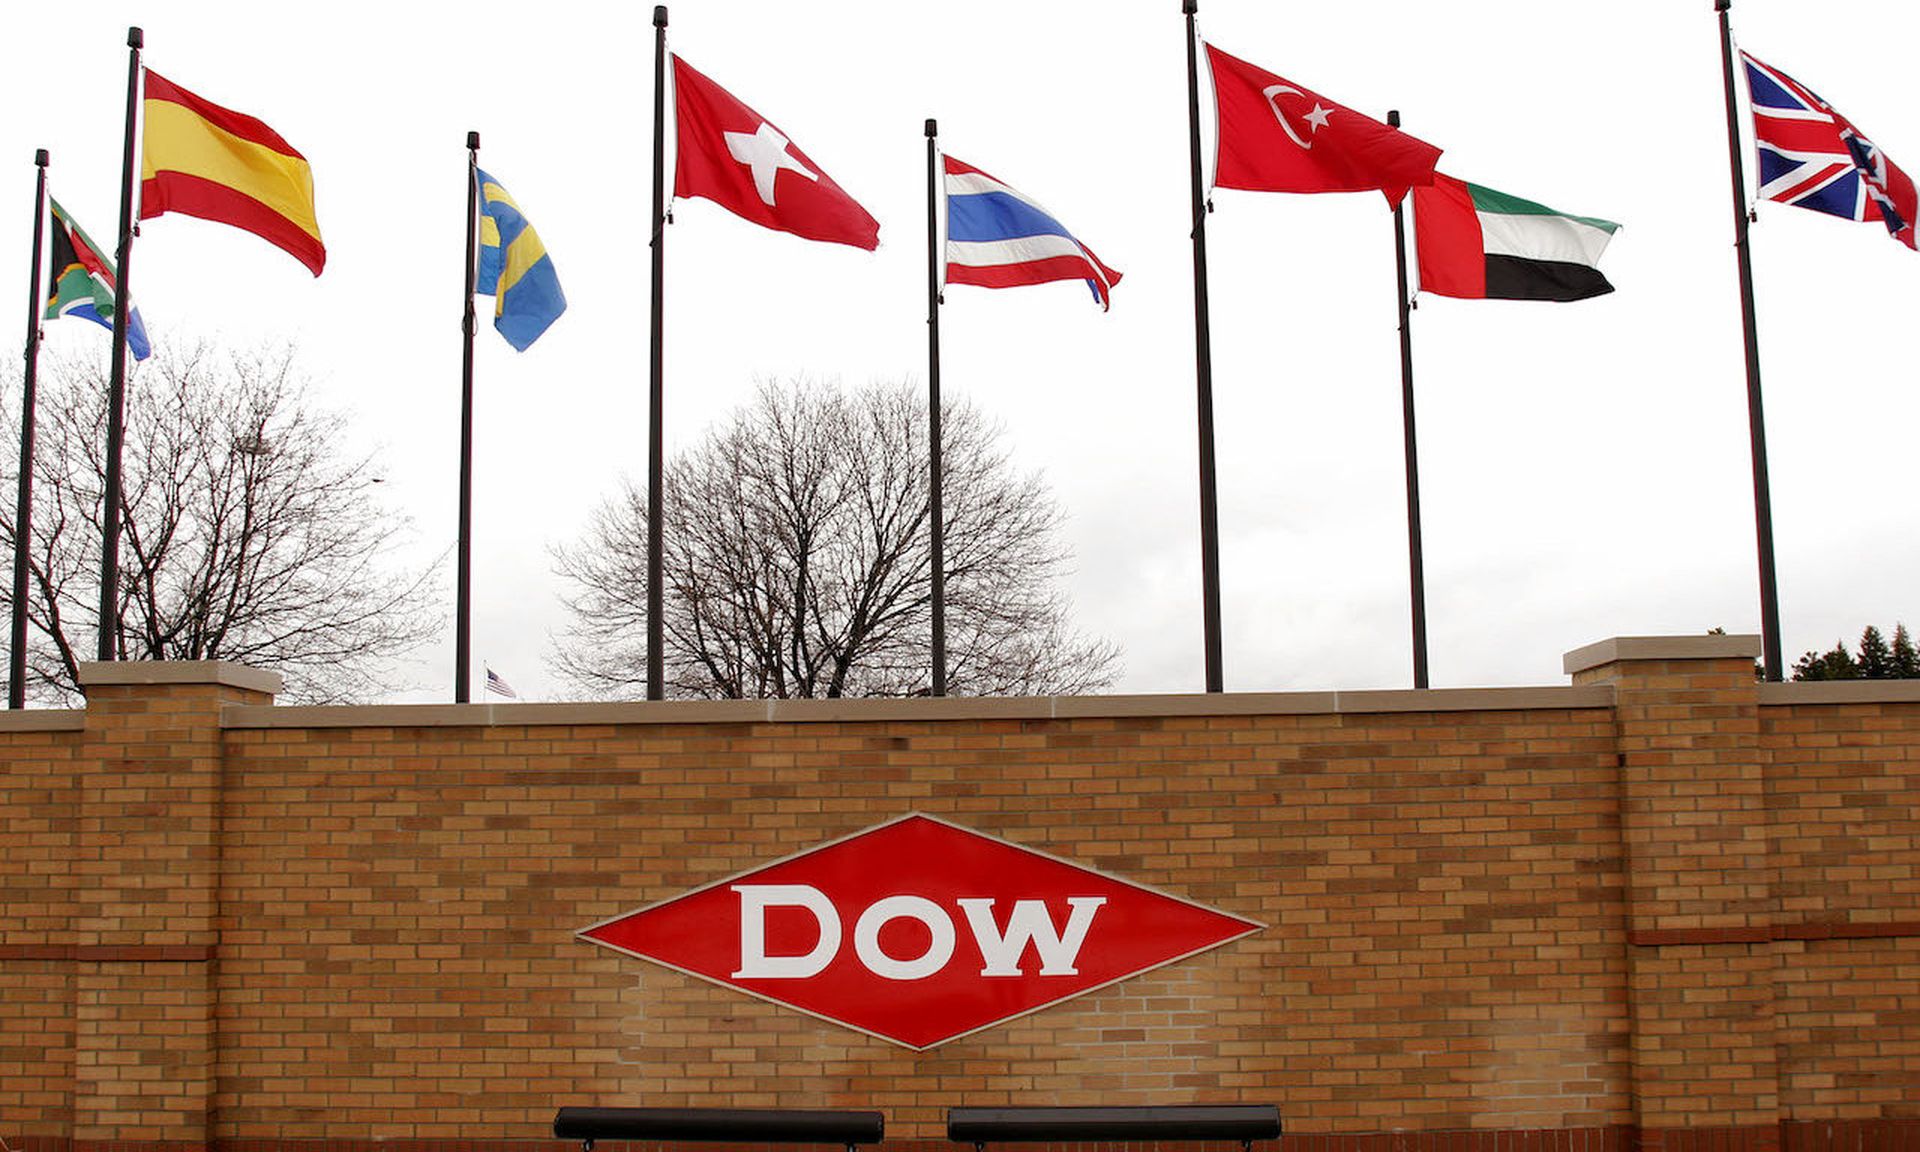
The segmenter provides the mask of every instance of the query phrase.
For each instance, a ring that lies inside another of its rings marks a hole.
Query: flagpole
[[[1749,216],[1741,152],[1729,11],[1732,0],[1716,0],[1721,42],[1736,246],[1741,299],[1761,603],[1763,657],[1766,680],[1776,682],[1783,678],[1776,572],[1756,321],[1749,241]]]
[[[647,699],[664,700],[663,553],[662,547],[663,447],[663,317],[665,194],[664,138],[667,6],[655,6],[652,19],[656,30],[656,62],[654,84],[653,180],[650,345],[647,619]]]
[[[22,403],[20,459],[14,537],[14,561],[11,614],[8,708],[18,710],[25,706],[25,693],[29,554],[31,527],[32,469],[34,458],[38,353],[45,294],[41,279],[47,176],[50,155],[46,149],[37,149],[34,157],[37,171],[29,285],[29,302]]]
[[[473,360],[476,326],[475,289],[479,200],[477,153],[480,144],[478,131],[468,131],[466,140],[468,152],[466,242],[464,293],[460,452],[459,459],[455,677],[454,702],[465,703],[470,701],[471,615],[471,516],[473,412]]]
[[[103,531],[97,660],[116,660],[119,646],[118,567],[121,510],[127,339],[130,308],[130,260],[133,237],[133,208],[136,136],[140,89],[142,28],[128,28],[129,63],[119,227],[116,254],[116,285],[108,401],[105,491],[102,511]]]
[[[932,696],[947,695],[946,670],[943,489],[940,372],[939,313],[938,193],[937,120],[930,118],[925,121],[927,169],[927,222],[929,361],[929,427],[932,631]]]
[[[1412,307],[1407,261],[1403,198],[1393,206],[1398,295],[1398,310],[1409,549],[1414,687],[1421,690],[1429,687],[1424,567],[1418,474],[1413,367],[1410,319]],[[1399,110],[1390,110],[1387,119],[1388,126],[1398,129],[1401,123]]]
[[[1199,106],[1196,16],[1198,0],[1183,0],[1182,8],[1186,21],[1189,106],[1192,233],[1195,291],[1196,369],[1199,445],[1199,471],[1203,620],[1206,692],[1223,692],[1218,538],[1211,364],[1204,220],[1208,206],[1203,189]]]

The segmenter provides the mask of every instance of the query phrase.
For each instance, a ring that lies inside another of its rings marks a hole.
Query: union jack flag
[[[1857,221],[1883,221],[1893,237],[1916,249],[1915,219],[1920,216],[1920,196],[1911,180],[1869,139],[1809,88],[1742,51],[1752,107],[1761,197]]]

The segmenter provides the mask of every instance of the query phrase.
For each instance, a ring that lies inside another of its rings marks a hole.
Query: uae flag
[[[1574,301],[1610,293],[1614,290],[1596,266],[1618,225],[1607,220],[1569,215],[1523,199],[1436,173],[1432,186],[1413,188],[1413,207],[1421,291],[1460,298]]]

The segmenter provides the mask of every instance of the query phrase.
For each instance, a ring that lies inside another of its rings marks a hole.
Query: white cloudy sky
[[[0,48],[0,221],[0,269],[25,265],[34,147],[51,149],[54,193],[105,243],[116,213],[127,24],[145,26],[148,64],[201,95],[266,119],[311,160],[330,263],[321,279],[247,234],[179,216],[146,223],[132,282],[155,340],[298,341],[320,392],[385,459],[384,497],[413,519],[416,559],[445,553],[454,535],[465,131],[483,133],[482,164],[510,188],[546,240],[573,306],[525,355],[483,330],[478,356],[475,652],[534,699],[562,695],[543,660],[563,619],[547,548],[572,537],[621,474],[645,475],[646,233],[652,46],[649,4],[96,3],[14,6]],[[1434,685],[1561,683],[1560,653],[1606,635],[1758,629],[1751,493],[1717,33],[1710,0],[1628,0],[1601,6],[1515,0],[1325,4],[1206,0],[1201,30],[1222,48],[1376,117],[1398,106],[1410,131],[1444,148],[1443,171],[1625,226],[1603,263],[1617,294],[1570,306],[1423,299],[1414,325]],[[704,201],[680,204],[668,245],[667,441],[683,446],[766,377],[925,378],[922,119],[938,116],[946,149],[1043,200],[1125,277],[1106,316],[1077,282],[1003,293],[956,287],[943,314],[944,386],[1000,419],[1020,464],[1044,472],[1067,514],[1078,622],[1124,648],[1123,691],[1195,691],[1202,685],[1183,36],[1178,0],[979,0],[963,4],[686,0],[673,6],[672,46],[777,123],[882,222],[876,254],[761,231]],[[1228,689],[1389,688],[1411,682],[1391,217],[1379,197],[1220,193],[1209,223]],[[1754,240],[1787,658],[1875,623],[1920,622],[1911,441],[1920,421],[1913,305],[1920,258],[1868,226],[1764,204]],[[1920,7],[1895,0],[1742,0],[1734,15],[1742,45],[1821,92],[1898,159],[1920,157],[1910,73]],[[421,653],[408,699],[450,698],[451,603],[444,640]],[[70,320],[47,325],[50,346],[106,353],[102,330]]]

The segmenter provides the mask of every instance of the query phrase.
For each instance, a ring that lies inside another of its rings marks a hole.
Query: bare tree
[[[407,524],[373,499],[373,459],[342,454],[343,417],[309,405],[291,350],[225,355],[204,344],[191,350],[158,353],[135,370],[128,384],[123,477],[123,523],[117,652],[120,659],[243,661],[284,674],[290,701],[320,703],[368,698],[393,686],[391,663],[434,632],[425,574],[399,571],[388,556]],[[40,697],[75,697],[77,664],[96,652],[106,409],[104,371],[99,365],[52,358],[42,364],[30,553],[29,687]],[[14,544],[11,500],[0,518],[8,556]],[[17,443],[17,399],[3,408],[10,442]],[[11,492],[18,460],[0,466]],[[10,612],[10,588],[0,592]]]
[[[911,385],[877,385],[853,391],[801,382],[783,388],[763,383],[753,400],[666,466],[664,524],[666,670],[670,695],[711,699],[923,695],[930,691],[930,560],[926,398]],[[942,416],[949,691],[972,695],[1072,694],[1110,685],[1117,657],[1111,645],[1076,635],[1056,583],[1068,560],[1056,536],[1061,516],[1038,476],[1017,474],[999,442],[1000,431],[965,403],[948,401]],[[647,515],[645,494],[626,480],[618,494],[596,510],[580,543],[555,550],[558,569],[571,585],[572,626],[557,644],[552,666],[579,689],[596,696],[635,695],[644,687]]]

